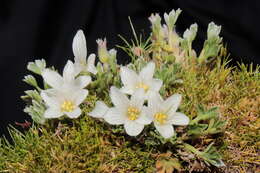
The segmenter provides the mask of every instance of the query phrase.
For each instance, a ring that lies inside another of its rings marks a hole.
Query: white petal
[[[134,106],[140,109],[143,107],[145,97],[145,93],[144,89],[140,88],[141,89],[137,89],[133,94],[131,97],[130,103],[132,105],[130,106]]]
[[[59,109],[55,109],[50,107],[51,108],[49,108],[45,111],[43,116],[46,118],[58,118],[62,116],[63,114]]]
[[[54,107],[59,107],[59,103],[55,96],[51,96],[48,94],[48,90],[44,90],[41,92],[41,96],[44,101],[46,104],[46,105]]]
[[[88,114],[93,117],[98,118],[103,118],[105,114],[106,114],[109,109],[109,108],[105,103],[101,101],[97,101],[94,109],[89,113]]]
[[[71,112],[65,112],[66,115],[70,118],[78,118],[81,114],[81,109],[78,107]]]
[[[86,40],[84,34],[82,30],[78,30],[74,38],[73,37],[73,42],[72,46],[74,55],[75,57],[86,58],[87,54]]]
[[[135,121],[127,120],[124,125],[125,130],[128,135],[132,136],[136,136],[140,134],[144,128],[144,125],[142,124],[136,123]]]
[[[77,75],[74,69],[74,63],[73,65],[72,61],[68,60],[68,61],[64,68],[63,73],[63,77],[65,81],[69,82],[73,80],[74,80],[75,76]]]
[[[126,116],[123,114],[122,113],[122,112],[115,108],[110,108],[104,116],[105,121],[109,123],[109,124],[116,125],[124,124],[125,120],[126,120]]]
[[[151,123],[153,120],[154,119],[150,116],[148,116],[149,114],[150,113],[148,108],[146,107],[145,106],[142,110],[139,118],[135,120],[137,123],[146,125]]]
[[[184,114],[179,112],[175,112],[171,117],[169,121],[167,122],[174,125],[188,125],[189,123],[189,117],[188,117]]]
[[[135,87],[138,83],[138,76],[135,71],[132,70],[126,67],[121,67],[120,72],[120,74],[121,80],[124,85],[125,86],[134,88],[132,87]]]
[[[157,92],[152,90],[148,90],[145,95],[145,100],[149,100],[152,96],[153,95],[156,93],[159,93]]]
[[[155,67],[155,63],[153,62],[149,62],[141,71],[139,75],[140,75],[142,79],[152,79],[152,78],[154,74]]]
[[[165,138],[169,138],[173,136],[174,134],[174,130],[173,126],[168,124],[164,125],[161,125],[155,124],[155,126],[159,133]]]
[[[90,54],[88,58],[87,67],[87,71],[92,72],[90,73],[96,74],[97,72],[97,70],[95,66],[95,59],[96,55],[94,54]]]
[[[42,76],[45,82],[52,87],[57,89],[61,88],[62,84],[63,84],[63,80],[61,76],[56,72],[48,69],[46,69],[42,72]]]
[[[74,91],[72,98],[72,100],[74,100],[76,106],[77,106],[83,102],[86,98],[88,94],[88,90],[84,89],[80,89],[82,90]]]
[[[110,97],[113,104],[117,107],[125,108],[125,107],[129,106],[129,101],[126,95],[121,92],[120,90],[113,86],[112,86],[110,90]]]
[[[154,93],[151,93],[149,98],[148,101],[149,114],[149,116],[152,116],[156,113],[162,111],[161,108],[162,108],[163,100],[159,93],[158,93],[152,92]]]
[[[79,74],[80,72],[84,71],[84,65],[80,64],[80,63],[75,61],[74,66],[74,68],[75,74]]]
[[[59,90],[52,88],[44,90],[41,91],[44,92],[49,96],[57,96],[59,94]]]
[[[121,88],[120,91],[126,94],[132,95],[134,92],[135,88],[127,86],[125,86]]]
[[[179,94],[175,94],[171,96],[164,101],[163,106],[166,109],[164,110],[170,114],[172,114],[176,112],[181,102],[182,96]]]
[[[91,77],[89,76],[80,76],[75,79],[75,85],[78,87],[76,88],[80,88],[81,89],[86,87],[91,81]]]
[[[158,79],[152,79],[149,85],[151,91],[152,90],[158,92],[159,92],[160,88],[161,88],[163,83],[162,80]]]

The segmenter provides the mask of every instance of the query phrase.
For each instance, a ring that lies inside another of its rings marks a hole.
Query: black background
[[[65,0],[60,1],[50,0],[0,0],[0,66],[1,84],[0,127],[0,135],[6,132],[6,125],[15,122],[23,122],[30,117],[23,113],[24,103],[19,99],[23,91],[31,88],[22,82],[23,76],[28,73],[26,70],[26,63],[35,59],[45,58],[49,66],[53,65],[61,71],[68,58],[73,59],[72,52],[72,40],[74,35],[78,29],[83,29],[87,39],[88,53],[96,53],[96,39],[106,37],[108,41],[108,46],[110,49],[114,45],[122,43],[116,34],[120,34],[129,40],[132,36],[127,16],[131,16],[132,21],[137,31],[147,36],[150,30],[150,24],[147,19],[151,13],[157,12],[161,14],[168,12],[172,9],[181,8],[183,11],[177,23],[177,32],[182,34],[185,29],[195,22],[199,25],[199,30],[195,44],[197,49],[200,49],[205,38],[207,26],[209,22],[213,21],[217,24],[222,26],[222,31],[221,33],[234,61],[243,61],[247,63],[254,62],[260,64],[259,52],[260,32],[259,24],[260,8],[258,1],[219,0],[215,1],[189,0],[170,0],[168,1],[158,0],[75,0],[71,1]],[[119,51],[118,62],[124,62],[128,59],[126,55]]]

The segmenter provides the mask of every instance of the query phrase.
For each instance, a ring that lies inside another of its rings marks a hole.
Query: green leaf
[[[29,90],[25,91],[26,95],[30,97],[32,100],[36,100],[37,102],[41,102],[42,100],[42,99],[38,91],[36,90]]]
[[[202,133],[206,130],[204,129],[207,129],[208,125],[206,124],[192,124],[194,125],[189,125],[188,128],[188,133],[187,131],[188,135],[199,135],[204,134]]]
[[[191,125],[196,124],[200,121],[203,120],[208,120],[213,118],[217,118],[218,116],[218,111],[217,113],[218,108],[216,107],[214,107],[208,110],[205,110],[203,106],[201,105],[199,105],[197,109],[198,111],[198,113],[197,117],[190,122]]]
[[[200,155],[204,160],[207,164],[209,164],[213,165],[217,167],[221,167],[225,166],[224,162],[221,159],[221,155],[217,152],[216,148],[212,145],[215,143],[211,143]]]
[[[207,129],[204,133],[213,134],[219,133],[223,131],[225,126],[227,122],[225,120],[215,119],[211,119],[209,123],[209,125]]]
[[[44,124],[46,120],[45,119],[43,116],[44,113],[46,109],[44,103],[42,102],[38,102],[34,100],[32,100],[32,105],[26,106],[24,110],[24,112],[29,114],[33,120],[35,122],[40,124]]]
[[[225,166],[224,162],[220,159],[222,159],[220,154],[218,153],[216,149],[213,145],[215,143],[211,143],[204,151],[200,151],[195,148],[192,146],[186,143],[185,142],[184,147],[185,149],[193,153],[202,159],[203,159],[206,164],[211,165],[218,167],[222,167]]]

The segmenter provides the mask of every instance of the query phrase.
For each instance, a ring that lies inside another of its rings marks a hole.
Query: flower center
[[[80,63],[82,66],[86,66],[87,65],[85,61],[83,60],[81,60]]]
[[[156,122],[157,122],[162,125],[166,123],[168,116],[167,114],[163,113],[156,113],[154,116]]]
[[[61,111],[64,112],[72,112],[75,108],[75,106],[73,102],[68,100],[66,100],[62,103],[61,107]]]
[[[145,91],[146,92],[149,90],[149,86],[141,82],[142,83],[140,83],[135,87],[138,88],[143,88]]]
[[[130,107],[132,106],[128,107],[127,111],[127,115],[129,120],[135,120],[139,117],[140,113],[140,110],[134,107]]]

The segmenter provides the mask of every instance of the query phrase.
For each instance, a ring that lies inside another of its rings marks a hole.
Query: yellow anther
[[[128,107],[127,111],[127,115],[129,120],[135,120],[139,117],[140,113],[140,110],[134,107],[130,107],[132,106]]]
[[[68,100],[66,100],[62,103],[61,107],[61,111],[64,112],[72,112],[75,108],[75,107],[74,103]]]
[[[141,82],[142,83],[140,83],[135,87],[138,88],[143,88],[145,91],[146,92],[149,90],[149,86]]]
[[[154,116],[156,122],[157,122],[162,125],[166,123],[168,116],[167,114],[163,113],[156,113]]]

